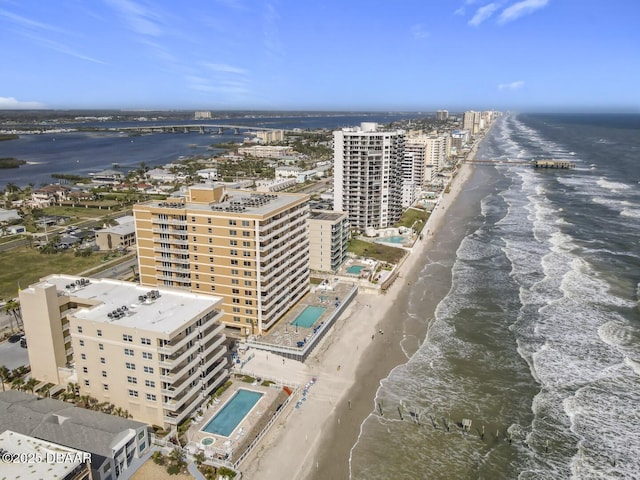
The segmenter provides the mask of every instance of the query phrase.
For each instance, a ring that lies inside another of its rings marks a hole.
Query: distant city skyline
[[[449,111],[480,110],[640,112],[640,63],[638,59],[640,4],[634,0],[569,2],[558,0],[462,0],[430,2],[415,0],[396,2],[381,0],[340,2],[336,0],[305,2],[290,0],[201,0],[179,4],[167,1],[119,0],[64,0],[53,2],[0,0],[0,39],[5,46],[0,81],[0,109],[101,109],[286,110]]]

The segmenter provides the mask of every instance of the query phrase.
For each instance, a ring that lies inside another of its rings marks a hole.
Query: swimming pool
[[[358,276],[365,267],[360,265],[354,265],[346,268],[346,272],[350,274],[358,274]]]
[[[407,239],[406,237],[400,236],[392,236],[388,237],[383,237],[378,239],[379,242],[392,243],[399,244],[404,243]]]
[[[292,325],[301,327],[306,328],[310,328],[318,319],[322,315],[326,309],[326,307],[312,306],[307,306],[296,318],[291,324]]]
[[[232,433],[249,412],[253,408],[263,395],[263,393],[244,389],[239,389],[224,405],[220,411],[209,421],[202,431],[227,437]]]

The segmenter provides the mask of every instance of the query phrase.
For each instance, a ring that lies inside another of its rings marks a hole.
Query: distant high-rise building
[[[402,172],[401,167],[404,157],[404,140],[405,134],[403,130],[387,131],[379,130],[377,123],[365,123],[355,128],[345,128],[334,133],[334,210],[346,212],[352,228],[361,231],[371,228],[382,228],[391,226],[399,221],[402,213]]]
[[[405,151],[413,154],[414,160],[414,176],[417,186],[423,187],[433,182],[437,173],[443,168],[447,155],[447,136],[443,135],[418,135],[420,136],[407,137],[405,143]]]
[[[256,138],[264,143],[282,142],[284,139],[284,130],[266,130],[264,131],[260,131],[256,132]]]
[[[151,201],[134,206],[140,281],[142,285],[175,287],[222,297],[223,322],[241,335],[259,334],[268,329],[309,290],[308,194],[265,194],[239,190],[228,190],[222,185],[202,184],[189,187],[185,197],[170,198],[165,201]]]
[[[196,111],[194,114],[194,119],[197,120],[204,120],[211,119],[212,115],[210,111]]]
[[[436,113],[436,120],[440,121],[444,121],[448,120],[449,112],[446,110],[438,110]]]
[[[480,127],[481,117],[482,117],[481,112],[473,111],[466,111],[463,115],[463,124],[462,128],[469,131],[473,136],[479,133],[481,129]]]

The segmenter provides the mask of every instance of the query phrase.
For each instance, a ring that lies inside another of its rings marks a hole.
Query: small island
[[[0,169],[17,168],[21,165],[28,163],[24,160],[22,160],[11,157],[3,157],[1,158],[0,159]]]

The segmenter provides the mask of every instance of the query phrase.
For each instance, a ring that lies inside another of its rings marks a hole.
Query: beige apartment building
[[[347,258],[347,243],[350,237],[350,225],[346,213],[339,212],[312,210],[308,221],[309,225],[310,259],[310,269],[325,272],[336,272]]]
[[[239,190],[228,190],[222,185],[202,184],[189,187],[185,197],[170,198],[165,201],[151,201],[134,206],[140,279],[142,285],[177,287],[200,293],[212,294],[222,298],[223,321],[231,332],[244,336],[259,334],[268,329],[309,291],[308,195],[296,194],[265,194]]]
[[[150,289],[137,284],[109,279],[88,279],[65,275],[52,275],[20,292],[20,297],[32,376],[38,380],[66,386],[70,382],[78,384],[80,395],[88,395],[126,410],[137,420],[166,427],[177,424],[189,417],[228,376],[224,328],[220,320],[221,298],[209,295],[200,295],[177,289]]]

